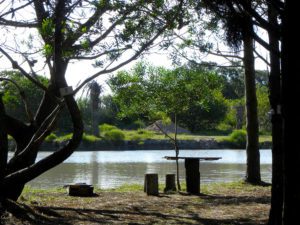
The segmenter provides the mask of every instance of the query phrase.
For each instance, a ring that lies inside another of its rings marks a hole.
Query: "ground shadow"
[[[51,216],[52,217],[49,217],[38,212],[35,208],[36,207],[31,207],[25,204],[18,203],[10,200],[7,200],[4,204],[4,205],[6,212],[10,214],[20,221],[26,222],[33,225],[48,224],[50,224],[71,225],[71,223],[66,222],[64,218],[62,218],[59,214],[52,210],[48,210],[47,214]],[[0,220],[5,219],[3,215],[3,219],[2,216]]]
[[[69,211],[74,212],[78,216],[66,217],[65,219],[70,224],[75,221],[80,222],[86,224],[92,223],[103,224],[110,224],[120,222],[123,224],[155,224],[159,223],[160,224],[164,222],[168,224],[168,221],[172,221],[172,224],[187,224],[212,225],[216,225],[220,224],[225,225],[258,225],[249,219],[212,219],[202,218],[197,215],[198,214],[186,216],[182,215],[173,215],[156,212],[148,212],[142,211],[138,209],[136,211],[116,210],[103,210],[79,209],[60,207],[39,207],[39,211],[46,214],[52,211]],[[145,222],[139,221],[133,221],[127,220],[122,219],[123,215],[129,216],[146,217],[151,217],[152,219]],[[99,218],[95,217],[96,214]],[[189,222],[186,221],[188,218]],[[71,213],[73,215],[75,214]]]
[[[174,210],[179,209],[180,213],[168,211],[162,211],[158,210],[154,207],[142,207],[139,204],[122,208],[117,208],[118,206],[110,208],[106,206],[101,209],[101,205],[96,209],[86,209],[79,205],[74,207],[54,206],[41,206],[37,205],[29,206],[19,203],[11,202],[7,210],[20,220],[34,225],[41,224],[69,225],[78,224],[147,224],[188,224],[211,225],[216,225],[220,224],[225,225],[255,225],[260,224],[253,218],[236,218],[232,219],[208,218],[201,216],[201,210],[198,206],[198,202],[189,201],[189,195],[186,195],[186,201],[182,200],[181,204],[174,205]],[[227,206],[241,204],[241,203],[250,204],[254,203],[265,204],[270,204],[270,197],[266,196],[261,197],[249,196],[234,196],[212,195],[201,194],[199,197],[199,202],[202,202],[202,208],[209,207]],[[192,204],[196,210],[192,210],[189,208]],[[162,195],[160,197],[168,197],[170,196]],[[155,202],[159,204],[160,200]]]

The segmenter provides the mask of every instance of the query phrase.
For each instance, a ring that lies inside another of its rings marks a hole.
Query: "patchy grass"
[[[144,193],[142,185],[127,185],[116,189],[104,190],[96,189],[94,193],[98,194],[94,197],[72,197],[67,195],[65,189],[37,190],[30,188],[26,189],[17,203],[10,202],[8,207],[11,212],[7,212],[1,217],[4,224],[24,225],[33,224],[66,224],[70,225],[115,224],[193,224],[208,225],[222,224],[226,225],[235,224],[246,224],[250,225],[259,224],[265,224],[268,218],[270,199],[270,187],[254,186],[241,182],[234,183],[211,184],[201,186],[201,195],[197,196],[183,193],[169,194],[160,193],[158,197],[152,196],[148,196]]]
[[[270,135],[260,135],[259,137],[259,141],[262,142],[271,142],[272,140],[272,136]]]

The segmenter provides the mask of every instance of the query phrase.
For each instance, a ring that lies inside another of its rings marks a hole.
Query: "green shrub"
[[[246,144],[247,138],[247,134],[245,130],[234,130],[229,136],[228,140],[226,140],[230,142],[235,145],[237,146],[235,147],[239,147],[244,148]]]
[[[128,139],[132,141],[141,141],[142,139],[141,135],[136,134],[132,134]]]
[[[105,133],[112,130],[118,129],[116,126],[104,123],[105,124],[103,124],[99,126],[100,132],[101,133]]]
[[[126,136],[125,134],[127,140],[136,141],[145,140],[153,138],[153,137],[155,134],[155,132],[143,129],[137,129],[139,130],[131,131],[133,130],[129,131],[125,131]]]
[[[46,138],[45,141],[49,142],[53,141],[57,139],[57,137],[54,133],[50,133]]]
[[[100,138],[93,135],[89,135],[85,133],[84,132],[82,139],[84,140],[82,141],[91,142],[95,142],[101,140]]]
[[[141,120],[137,120],[133,122],[133,125],[135,129],[139,129],[144,128],[146,127],[145,123]]]
[[[104,134],[104,138],[107,140],[112,141],[123,141],[125,138],[125,134],[119,129],[113,129],[108,131]]]
[[[61,142],[66,141],[70,139],[71,139],[72,135],[72,133],[68,134],[65,134],[67,135],[57,137],[56,140],[57,142]]]

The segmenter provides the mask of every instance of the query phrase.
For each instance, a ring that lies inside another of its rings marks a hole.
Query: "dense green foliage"
[[[242,129],[245,123],[243,88],[243,74],[240,69],[226,69],[222,68],[210,70],[199,67],[195,70],[188,68],[181,68],[174,70],[168,70],[164,68],[158,68],[142,63],[138,63],[135,68],[130,71],[122,71],[108,81],[112,89],[112,94],[99,96],[100,106],[95,113],[97,114],[99,124],[111,124],[119,128],[126,129],[138,129],[146,127],[150,122],[154,120],[168,117],[173,118],[175,111],[177,113],[180,125],[187,128],[193,132],[201,132],[211,130],[220,130],[229,132],[235,129]],[[259,124],[262,133],[270,133],[269,100],[266,73],[262,71],[257,71],[257,89]],[[36,110],[44,93],[29,81],[18,73],[11,71],[1,72],[1,77],[5,77],[10,78],[22,86],[27,98],[30,109]],[[13,84],[7,82],[1,87],[4,94],[4,100],[8,111],[16,118],[24,117],[24,105],[19,93]],[[92,106],[89,98],[82,98],[77,100],[80,107],[85,124],[86,132],[89,132],[91,126]],[[69,133],[71,128],[67,114],[63,109],[59,123],[58,121],[56,133]],[[45,85],[49,81],[44,77],[38,77]]]
[[[109,80],[109,84],[113,92],[114,99],[120,107],[119,116],[131,116],[142,119],[143,118],[150,120],[163,119],[167,117],[173,119],[176,114],[180,125],[194,131],[202,129],[210,129],[214,127],[224,118],[226,111],[226,104],[221,92],[222,88],[221,80],[216,73],[198,70],[189,69],[182,67],[171,71],[161,67],[154,67],[143,63],[139,63],[130,71],[121,71],[114,77]]]

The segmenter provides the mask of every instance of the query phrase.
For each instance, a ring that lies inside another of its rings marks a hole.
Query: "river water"
[[[143,184],[145,173],[159,173],[159,182],[165,182],[165,175],[169,173],[176,173],[175,161],[170,161],[163,158],[165,156],[174,156],[174,150],[149,151],[142,150],[140,151],[86,151],[76,152],[63,163],[40,176],[29,183],[30,186],[40,188],[62,187],[64,185],[74,183],[84,183],[91,184],[100,188],[112,188],[120,186],[124,184]],[[222,159],[215,161],[201,161],[200,165],[201,183],[218,182],[226,182],[237,181],[243,179],[245,175],[246,163],[246,154],[245,150],[180,150],[180,156],[207,157],[222,157]],[[271,182],[271,163],[272,159],[270,150],[260,150],[261,164],[261,171],[262,181]],[[180,160],[180,179],[184,182],[185,174],[184,161]],[[50,152],[41,152],[38,156],[38,160],[52,153]]]

